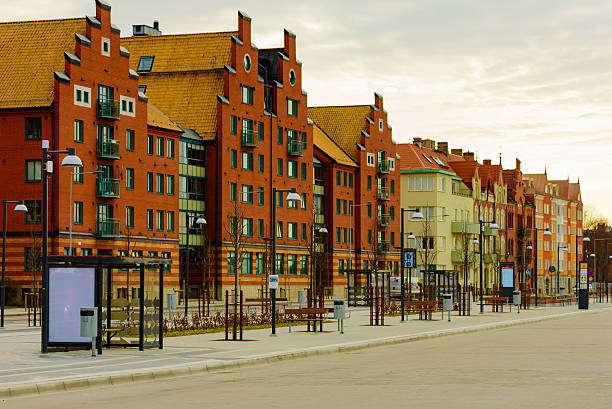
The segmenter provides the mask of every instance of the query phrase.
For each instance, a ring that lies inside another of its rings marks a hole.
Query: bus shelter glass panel
[[[159,277],[159,266],[153,265],[145,269],[145,279],[143,285],[144,323],[143,321],[144,345],[146,347],[159,347],[159,330],[160,326],[159,317],[160,302],[159,297],[160,284]]]

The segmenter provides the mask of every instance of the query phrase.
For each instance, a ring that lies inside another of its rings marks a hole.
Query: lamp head
[[[479,244],[479,240],[476,238],[473,239],[473,244]]]
[[[411,218],[413,220],[423,220],[424,218],[423,214],[418,210],[420,209],[416,209],[416,211],[412,213]]]
[[[61,166],[66,167],[78,167],[82,166],[82,162],[80,158],[76,155],[76,152],[74,148],[68,148],[68,156],[64,157],[62,161]]]
[[[411,240],[412,240],[416,238],[411,231],[408,236],[408,239]]]
[[[325,226],[323,226],[319,229],[319,233],[323,234],[327,234],[328,232],[328,231]]]
[[[286,199],[289,202],[300,202],[301,200],[301,198],[299,194],[294,191],[292,191],[287,194]]]
[[[494,229],[495,230],[499,229],[499,225],[498,224],[494,222],[493,224],[492,222],[489,226],[490,229]]]
[[[596,254],[592,253],[588,256],[591,257],[595,257],[595,255]]]
[[[14,211],[23,212],[27,212],[28,210],[26,206],[22,203],[20,203],[15,206]]]
[[[529,245],[525,248],[528,250],[532,250],[534,248],[530,245]]]
[[[584,236],[586,237],[583,237],[582,241],[585,242],[590,242],[591,240],[588,236]]]
[[[546,229],[543,234],[545,236],[551,236],[552,234],[549,229]]]
[[[206,225],[207,223],[205,219],[201,216],[198,216],[195,222],[196,224],[201,225]]]

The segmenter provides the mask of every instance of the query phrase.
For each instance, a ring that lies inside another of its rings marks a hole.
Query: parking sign
[[[413,249],[405,249],[403,255],[403,262],[404,268],[415,268],[416,266],[415,250]]]

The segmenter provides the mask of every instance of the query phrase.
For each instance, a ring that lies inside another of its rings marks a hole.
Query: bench
[[[501,311],[498,311],[503,313],[503,308],[504,304],[510,305],[510,311],[511,309],[512,301],[512,297],[501,297],[492,296],[488,297],[483,297],[483,305],[489,305],[492,307],[491,312],[497,312],[498,307],[501,307]]]
[[[323,315],[335,310],[332,308],[298,308],[296,309],[285,309],[285,315],[288,321],[289,325],[289,333],[291,333],[291,325],[295,315],[300,317],[298,319],[304,316],[308,318],[313,318],[308,321],[312,320],[316,321],[318,317],[318,320],[323,320]],[[315,333],[316,331],[316,324],[315,326]]]
[[[406,309],[408,314],[412,311],[413,312],[419,312],[419,319],[422,319],[422,313],[430,314],[429,319],[431,319],[431,314],[437,311],[441,310],[439,301],[435,300],[417,300],[415,301],[409,301],[405,302]]]

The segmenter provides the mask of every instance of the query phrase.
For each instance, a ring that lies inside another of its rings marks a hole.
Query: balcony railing
[[[243,130],[241,134],[241,145],[244,147],[257,147],[258,145],[258,137],[256,133],[254,131],[250,130]]]
[[[118,179],[115,179],[99,177],[97,180],[97,197],[119,197],[120,189],[120,183]]]
[[[391,222],[390,215],[384,215],[384,214],[378,216],[378,225],[381,227],[386,227],[390,225],[390,220]]]
[[[387,201],[390,200],[389,188],[385,187],[379,187],[378,190],[378,199]]]
[[[377,249],[379,253],[386,253],[390,251],[390,243],[387,241],[379,241],[378,244]]]
[[[302,156],[305,145],[303,141],[297,140],[290,140],[287,145],[287,149],[289,154],[291,155]]]
[[[377,169],[378,173],[384,174],[388,174],[390,171],[390,169],[388,161],[384,160],[380,162],[379,162],[377,166]]]
[[[460,221],[455,221],[451,223],[451,227],[452,233],[457,233],[478,234],[479,232],[479,224],[477,223],[466,222]]]
[[[485,226],[484,229],[484,235],[487,236],[498,236],[498,229],[493,229],[488,226]]]
[[[120,235],[119,220],[117,219],[99,219],[97,225],[97,237],[116,237]]]
[[[120,144],[118,140],[111,139],[109,140],[105,140],[98,137],[97,150],[97,157],[102,158],[119,159],[120,157],[119,152],[120,148]]]
[[[97,102],[97,115],[99,118],[118,119],[120,118],[119,101],[113,100],[100,100],[100,98]]]

